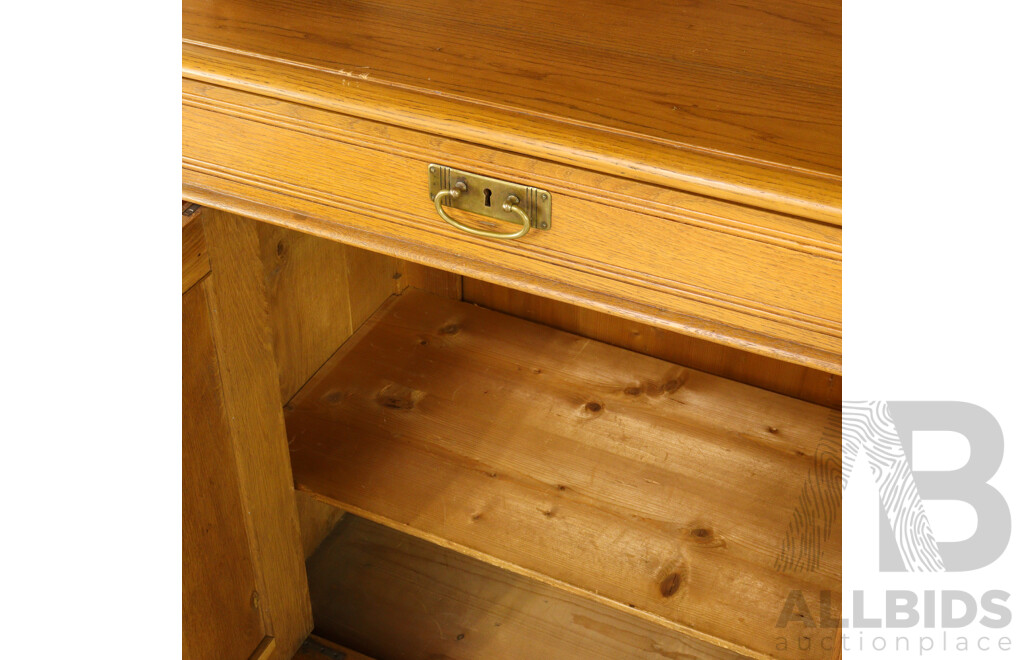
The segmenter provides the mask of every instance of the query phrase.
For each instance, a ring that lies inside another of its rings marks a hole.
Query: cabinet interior
[[[489,658],[487,648],[513,648],[536,657],[621,657],[668,649],[682,657],[759,657],[774,652],[772,629],[790,589],[801,589],[815,613],[841,591],[838,406],[840,377],[270,225],[257,223],[273,343],[288,433],[316,633],[376,658],[399,657],[396,636],[371,632],[402,629],[402,643],[436,654]],[[545,634],[548,615],[564,623],[561,634]],[[829,634],[807,628],[808,637]]]

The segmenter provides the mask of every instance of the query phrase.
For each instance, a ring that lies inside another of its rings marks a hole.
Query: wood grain
[[[230,429],[222,395],[219,366],[210,323],[207,284],[203,283],[189,290],[182,298],[182,392],[182,603],[183,657],[189,660],[247,660],[263,639],[265,630],[260,612],[251,605],[257,585],[253,558],[246,529]]]
[[[274,358],[258,236],[253,222],[208,208],[204,214],[204,228],[214,273],[210,276],[210,306],[219,363],[221,367],[225,405],[230,424],[247,526],[256,554],[259,606],[276,644],[270,658],[291,658],[312,627],[300,532],[298,526],[291,471]]]
[[[396,273],[401,280],[400,284],[403,289],[408,286],[444,297],[456,300],[461,300],[463,296],[463,277],[457,274],[409,261],[400,261],[400,271]]]
[[[577,167],[566,167],[545,159],[432,134],[388,122],[357,117],[184,77],[182,83],[182,100],[184,105],[279,126],[336,141],[409,156],[428,162],[439,156],[454,166],[463,169],[496,171],[502,176],[539,181],[547,190],[552,185],[620,203],[647,208],[648,213],[665,213],[681,221],[715,230],[806,249],[834,252],[841,248],[840,228],[794,216],[656,185],[649,185],[630,175],[608,175]]]
[[[182,292],[185,292],[210,272],[210,264],[204,237],[201,218],[198,214],[183,216],[182,239]]]
[[[462,299],[461,279],[458,275],[266,223],[254,223],[259,238],[275,354],[281,388],[282,404],[287,402],[340,345],[391,295],[409,286],[454,299]]]
[[[317,239],[301,233],[262,223],[252,223],[259,238],[262,275],[267,297],[275,360],[280,386],[280,405],[289,400],[340,344],[351,335],[352,325],[346,257],[348,249],[345,245]]]
[[[373,311],[390,295],[399,289],[392,274],[398,269],[397,260],[299,232],[261,223],[252,223],[258,235],[274,350],[281,390],[281,404],[287,402],[309,378]]]
[[[841,243],[838,229],[746,210],[737,217],[719,206],[720,217],[680,209],[678,194],[632,183],[394,128],[375,126],[306,108],[286,108],[270,101],[207,86],[200,89],[186,84],[184,181],[190,196],[259,218],[485,280],[524,288],[737,347],[839,373],[841,368]],[[517,242],[478,239],[442,223],[423,189],[427,162],[440,156],[454,165],[469,156],[482,166],[473,170],[500,176],[512,168],[521,173],[513,178],[543,185],[554,194],[557,218],[551,232],[532,232]],[[417,144],[415,153],[404,148],[405,139]],[[363,135],[376,135],[376,143],[363,143]],[[208,95],[226,99],[210,106]],[[360,132],[355,142],[348,141],[353,130]],[[229,143],[220,138],[227,132],[234,137]],[[380,190],[383,181],[390,182],[385,195]],[[700,209],[715,210],[702,201]]]
[[[562,302],[470,278],[463,278],[463,300],[488,308],[688,367],[835,409],[840,408],[842,397],[842,377],[802,366],[758,355]]]
[[[310,0],[246,3],[241,0],[189,1],[182,6],[187,76],[263,92],[364,117],[389,117],[394,123],[521,152],[615,174],[629,173],[653,182],[830,221],[838,221],[841,156],[841,4],[773,0],[769,3],[651,3],[603,2],[598,9],[583,0],[553,6],[539,1],[517,3],[513,17],[495,0],[463,1],[438,12],[405,0],[328,5]]]
[[[273,225],[252,223],[260,241],[260,251],[282,405],[288,401],[351,335],[388,297],[410,284],[446,295],[461,295],[461,277]],[[308,494],[296,492],[296,506],[304,556],[308,558],[343,515],[338,509],[312,499]]]
[[[628,658],[655,660],[697,658],[712,660],[732,660],[742,657],[730,651],[702,643],[643,620],[362,519],[349,515],[308,563],[317,632],[383,660],[399,658],[456,658],[474,660],[537,658],[586,658],[613,660]]]
[[[351,512],[718,645],[756,657],[775,657],[775,621],[791,589],[802,589],[812,609],[818,607],[817,594],[841,590],[841,535],[825,538],[813,566],[775,568],[806,481],[816,471],[836,482],[839,446],[821,446],[833,411],[476,307],[409,290],[368,321],[292,401],[287,417],[297,487]],[[835,527],[842,512],[833,509],[820,512]],[[777,657],[798,657],[794,649]]]
[[[369,319],[387,297],[400,291],[403,287],[402,279],[394,277],[396,272],[401,272],[404,266],[396,259],[374,252],[349,246],[346,252],[346,265],[350,289],[349,302],[353,331]]]
[[[516,242],[472,237],[442,222],[425,190],[428,161],[352,145],[343,145],[293,130],[187,106],[183,110],[186,155],[198,154],[205,163],[193,165],[212,174],[243,174],[246,180],[322,201],[363,209],[372,217],[385,210],[395,232],[419,231],[434,234],[432,241],[458,253],[473,245],[484,249],[492,260],[502,260],[505,253],[528,255],[533,262],[547,262],[601,275],[611,286],[637,280],[672,297],[694,302],[699,300],[767,322],[825,334],[836,331],[840,310],[836,304],[840,264],[833,255],[827,256],[709,231],[633,208],[622,208],[565,189],[552,191],[556,215],[551,232],[534,231]],[[778,286],[774,279],[786,284],[801,276],[804,287]],[[212,140],[215,131],[232,134],[232,141]],[[380,184],[389,182],[384,195]]]

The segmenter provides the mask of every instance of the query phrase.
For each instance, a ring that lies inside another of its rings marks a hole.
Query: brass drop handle
[[[468,233],[481,237],[501,239],[517,239],[527,234],[531,227],[530,217],[517,205],[521,202],[517,196],[510,194],[500,208],[504,211],[513,213],[519,217],[522,226],[516,231],[508,233],[496,232],[473,228],[463,224],[446,213],[442,206],[442,202],[447,196],[456,199],[467,190],[467,185],[461,180],[456,182],[452,188],[437,192],[434,197],[435,208],[440,216],[449,224]]]

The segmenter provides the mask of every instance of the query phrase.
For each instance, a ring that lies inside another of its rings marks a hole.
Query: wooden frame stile
[[[225,385],[225,397],[238,429],[235,445],[243,496],[250,506],[246,520],[255,547],[258,576],[262,585],[260,608],[272,639],[263,650],[260,660],[289,658],[313,628],[295,501],[292,495],[292,477],[280,400],[273,374],[277,372],[269,330],[269,317],[259,257],[258,239],[253,222],[214,210],[206,216],[205,229],[217,282],[212,300],[220,357],[228,370],[234,372]]]
[[[258,610],[265,636],[250,654],[250,660],[289,660],[313,628],[288,454],[269,330],[269,320],[255,228],[253,222],[206,207],[201,222],[193,220],[185,226],[189,252],[198,254],[196,261],[209,263],[209,272],[200,282],[206,296],[220,376],[221,390],[234,456],[234,465],[217,468],[237,471],[238,492],[244,505],[243,518],[256,584],[251,605]],[[200,270],[191,264],[184,271],[192,274]],[[200,237],[206,248],[198,249]]]

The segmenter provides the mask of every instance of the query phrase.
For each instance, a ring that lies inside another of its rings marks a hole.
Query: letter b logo
[[[976,405],[960,402],[848,402],[844,404],[843,433],[844,487],[858,453],[864,450],[879,489],[880,503],[880,569],[886,571],[969,571],[989,565],[1001,556],[1009,543],[1011,522],[1008,505],[1000,493],[988,483],[998,469],[1003,457],[1003,435],[998,423],[990,413]],[[961,434],[970,444],[970,458],[962,468],[950,471],[913,471],[912,439],[914,431],[949,431]],[[977,514],[977,529],[972,537],[958,542],[936,542],[922,502],[928,500],[957,500],[969,504]]]

